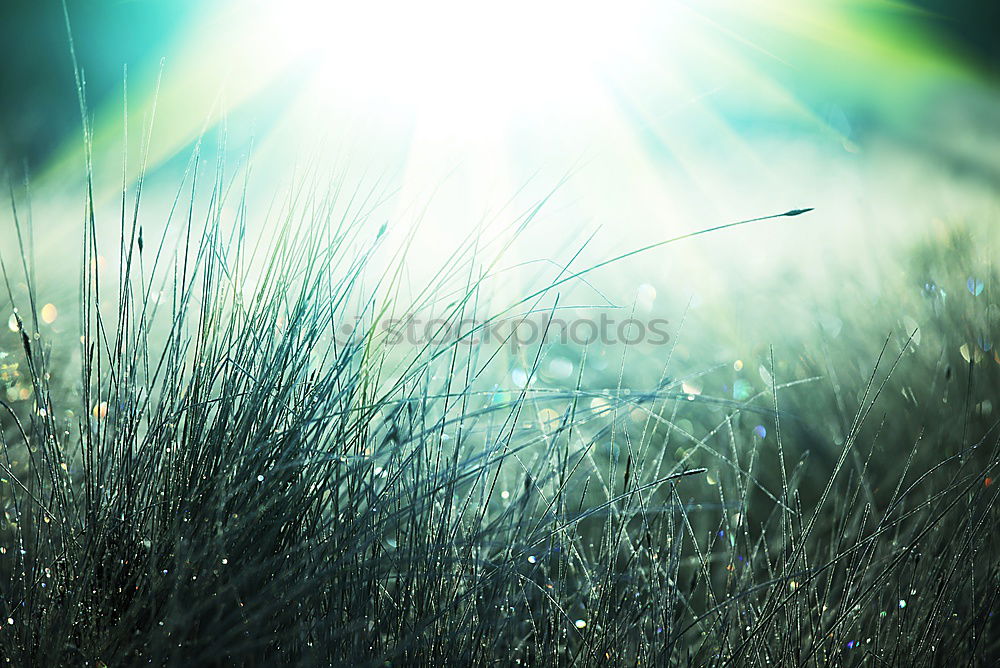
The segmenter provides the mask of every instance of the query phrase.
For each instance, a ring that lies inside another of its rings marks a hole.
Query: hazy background
[[[323,191],[342,182],[344,208],[364,217],[373,231],[386,222],[391,242],[400,244],[417,227],[409,280],[418,288],[464,236],[483,224],[483,243],[502,247],[510,227],[559,184],[552,198],[499,261],[497,289],[515,295],[543,284],[589,239],[573,266],[577,269],[663,238],[726,222],[805,207],[817,208],[809,216],[762,223],[651,252],[598,272],[592,284],[565,285],[562,303],[623,306],[654,289],[648,310],[676,322],[706,303],[705,319],[726,336],[764,341],[849,284],[874,300],[896,276],[900,255],[946,231],[970,224],[990,238],[999,184],[996,78],[1000,61],[995,40],[998,8],[971,2],[690,2],[626,2],[612,11],[597,3],[510,3],[496,7],[437,1],[417,10],[401,4],[237,1],[67,1],[93,136],[96,206],[112,266],[123,179],[133,188],[148,149],[142,211],[148,239],[162,227],[201,137],[201,198],[206,202],[218,159],[225,158],[224,180],[242,188],[242,170],[253,147],[253,174],[248,186],[249,224],[262,230],[292,188]],[[83,212],[84,144],[63,11],[58,2],[13,0],[0,9],[0,155],[13,182],[30,173],[36,254],[46,262],[76,257]],[[43,276],[53,290],[73,290],[62,274]],[[237,198],[230,196],[225,214],[235,218]],[[844,322],[865,312],[828,314]],[[991,258],[991,246],[983,240],[976,252]],[[356,188],[372,197],[349,199]]]
[[[80,124],[61,3],[51,0],[8,0],[0,11],[0,56],[5,64],[0,74],[0,151],[8,162],[26,161],[37,170]],[[160,58],[177,55],[178,46],[205,15],[224,3],[187,0],[96,0],[81,2],[68,1],[78,56],[86,72],[90,102],[98,104],[120,99],[123,66],[128,65],[136,75],[147,76],[157,69]],[[994,36],[1000,20],[1000,6],[974,1],[917,0],[909,3],[839,2],[844,11],[864,11],[883,15],[886,24],[924,31],[929,39],[925,46],[955,60],[984,81],[993,81],[1000,67],[1000,49]],[[811,102],[864,107],[863,100],[817,94]],[[206,55],[201,67],[210,70],[215,66]],[[799,79],[808,79],[810,72],[799,72]]]

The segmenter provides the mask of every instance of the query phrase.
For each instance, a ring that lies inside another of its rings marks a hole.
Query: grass
[[[388,317],[435,309],[448,323],[483,314],[492,259],[476,230],[427,285],[404,300],[405,254],[394,254],[369,223],[369,198],[301,187],[258,235],[249,232],[241,185],[216,168],[204,200],[198,193],[202,158],[195,154],[167,223],[149,221],[125,191],[118,232],[103,233],[91,200],[82,235],[79,281],[79,336],[55,337],[42,316],[32,225],[15,207],[14,252],[4,251],[5,294],[17,310],[2,340],[0,590],[0,654],[14,665],[255,664],[862,665],[993,665],[1000,657],[997,521],[997,364],[988,342],[996,326],[995,279],[987,265],[981,294],[954,292],[975,249],[973,231],[916,245],[893,289],[867,310],[845,297],[858,319],[836,334],[815,330],[807,353],[786,356],[767,346],[748,351],[744,364],[695,364],[688,373],[677,347],[629,350],[564,346],[543,341],[510,360],[502,342],[492,349],[455,342],[406,348],[390,345],[380,324]],[[558,288],[576,278],[564,273],[519,302],[519,309],[558,309]],[[554,356],[573,362],[568,378],[545,375]],[[511,385],[508,365],[521,364],[532,382]],[[659,382],[640,386],[638,369],[658,368]],[[513,227],[531,224],[532,208]]]

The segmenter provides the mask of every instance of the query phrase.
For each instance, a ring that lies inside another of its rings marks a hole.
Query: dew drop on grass
[[[733,385],[733,399],[740,401],[750,397],[752,388],[749,382],[743,379],[737,379]]]
[[[980,348],[966,344],[962,344],[959,348],[959,352],[963,359],[966,363],[982,361],[983,353]]]
[[[561,421],[561,417],[559,413],[550,408],[545,408],[539,411],[538,416],[539,426],[546,432],[550,432],[558,428]]]
[[[590,408],[594,413],[599,414],[606,412],[610,407],[610,403],[605,399],[598,397],[596,397],[591,400],[590,404]]]
[[[11,332],[18,332],[19,328],[16,315],[12,313],[8,320],[8,327]]]
[[[900,599],[898,603],[898,608],[902,609],[906,607],[907,603],[904,599]]]
[[[744,364],[742,360],[738,359],[734,361],[733,365],[733,369],[736,371],[741,371],[743,368]]]
[[[582,629],[586,627],[587,626],[587,622],[585,620],[581,619],[577,619],[574,624],[577,629]]]
[[[264,480],[264,476],[262,475],[258,475],[257,477],[257,481],[259,482],[263,482]]]
[[[52,324],[58,317],[58,309],[53,303],[47,303],[42,307],[40,315],[42,320],[47,324]]]
[[[537,563],[537,558],[533,555],[527,557],[527,561],[531,564],[533,564]]]
[[[554,379],[564,379],[568,378],[573,374],[574,366],[570,360],[562,357],[557,357],[550,360],[547,366],[548,375]]]
[[[756,436],[762,439],[766,437],[767,433],[766,428],[762,425],[758,425],[754,427],[753,432]]]
[[[682,391],[690,395],[701,395],[703,387],[700,380],[682,381]]]
[[[511,371],[511,377],[515,386],[519,388],[525,388],[528,383],[528,374],[523,370],[518,368]]]

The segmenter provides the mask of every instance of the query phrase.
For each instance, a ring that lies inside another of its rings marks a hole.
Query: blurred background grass
[[[145,165],[142,214],[147,239],[160,237],[195,146],[206,164],[223,159],[237,191],[253,150],[245,220],[251,229],[264,230],[288,197],[327,190],[332,181],[361,193],[347,209],[373,231],[386,223],[390,242],[419,249],[408,258],[402,294],[418,295],[466,234],[482,223],[484,249],[507,246],[489,281],[490,306],[497,309],[553,281],[571,256],[576,270],[662,238],[737,219],[802,207],[816,207],[808,216],[764,222],[648,252],[559,287],[561,306],[577,317],[630,313],[671,321],[671,347],[606,348],[592,354],[587,387],[655,387],[669,351],[670,376],[680,378],[719,368],[699,380],[699,392],[732,401],[766,390],[771,346],[784,382],[821,377],[797,389],[790,413],[805,442],[832,452],[848,430],[869,370],[886,335],[899,347],[916,327],[921,331],[898,391],[908,403],[926,408],[942,399],[916,400],[918,392],[963,391],[960,368],[976,354],[990,361],[997,314],[992,300],[1000,162],[993,9],[968,2],[780,2],[625,3],[619,10],[626,18],[587,23],[512,6],[513,21],[493,12],[447,15],[448,4],[431,3],[427,12],[378,15],[323,3],[110,1],[66,3],[92,128],[98,232],[114,235],[118,227],[122,180],[132,189]],[[14,1],[4,5],[0,153],[13,183],[30,178],[35,256],[41,263],[75,262],[84,196],[84,152],[65,22],[60,3]],[[72,336],[77,271],[39,272],[38,281],[56,315],[39,326],[57,337]],[[532,351],[503,352],[499,382],[512,385],[531,366]],[[422,59],[410,30],[444,42],[445,50]],[[524,230],[508,232],[558,182],[559,186]],[[101,269],[114,276],[117,248],[106,244]],[[202,179],[195,210],[210,200],[211,179]],[[224,220],[240,216],[237,198],[220,207]],[[566,349],[575,369],[561,380],[574,379],[583,353]],[[575,30],[591,41],[582,43],[554,33]],[[893,441],[912,441],[914,429],[904,429]],[[9,262],[16,248],[5,241],[4,256]],[[604,16],[585,2],[578,11]],[[476,39],[493,53],[476,53]],[[453,65],[467,57],[476,68]]]
[[[333,3],[222,0],[208,2],[102,1],[67,4],[92,119],[97,203],[112,209],[119,198],[123,154],[129,183],[139,175],[146,127],[157,108],[148,154],[147,211],[164,215],[194,143],[217,148],[235,165],[254,147],[256,179],[265,186],[250,190],[252,220],[261,218],[275,191],[298,181],[306,170],[377,183],[394,197],[376,213],[395,230],[421,226],[429,267],[460,230],[481,219],[510,220],[571,171],[572,175],[509,260],[537,259],[540,240],[551,255],[602,229],[582,260],[599,260],[646,242],[712,224],[803,206],[819,209],[807,224],[756,227],[687,247],[681,257],[659,253],[632,266],[682,298],[772,272],[815,274],[819,267],[854,259],[859,272],[879,265],[869,249],[917,236],[933,221],[989,215],[1000,176],[995,119],[997,52],[991,38],[996,10],[970,2],[819,2],[806,7],[778,0],[748,6],[728,1],[631,3],[606,14],[582,4],[586,22],[514,6],[504,12],[469,13],[446,23],[447,2],[409,16],[376,16]],[[15,1],[4,4],[0,47],[6,66],[0,78],[0,159],[17,181],[30,172],[38,213],[54,231],[82,197],[83,153],[72,67],[60,3]],[[400,26],[405,20],[445,45],[424,58]],[[72,250],[72,237],[39,234],[39,248],[57,258]],[[127,66],[127,124],[123,98]]]
[[[417,293],[466,232],[485,219],[494,238],[567,176],[528,228],[517,234],[496,270],[494,303],[505,303],[553,279],[563,262],[594,234],[573,262],[577,269],[677,233],[796,207],[817,207],[806,217],[762,223],[643,254],[561,287],[563,305],[637,308],[648,316],[669,319],[688,373],[740,360],[754,373],[768,344],[801,375],[833,373],[817,361],[831,345],[860,370],[888,333],[925,325],[924,345],[936,335],[950,363],[965,344],[982,349],[996,314],[984,308],[991,291],[1000,165],[996,116],[998,53],[994,39],[997,9],[971,2],[761,2],[628,3],[603,26],[530,13],[506,21],[497,13],[463,15],[435,34],[443,15],[372,16],[343,5],[253,0],[185,2],[99,0],[66,3],[92,127],[97,225],[116,231],[122,179],[132,188],[145,166],[143,202],[147,239],[162,230],[195,144],[206,162],[225,158],[235,174],[254,154],[247,220],[260,230],[280,194],[335,179],[376,195],[357,207],[373,230],[387,222],[389,238],[401,244],[417,230],[406,290]],[[76,259],[85,174],[78,101],[61,3],[14,0],[5,4],[0,29],[0,157],[12,182],[30,179],[36,258],[47,263]],[[76,278],[43,272],[38,279],[61,317],[42,324],[56,334],[69,334]],[[448,43],[436,61],[397,50],[406,32],[405,20]],[[553,56],[536,43],[549,41],[576,60],[552,59],[537,82],[526,65]],[[478,37],[497,53],[471,57],[481,70],[448,69],[473,51]],[[636,363],[634,383],[655,382],[656,368]],[[405,64],[409,58],[442,69],[433,76]],[[575,29],[592,40],[582,45],[556,33]],[[490,37],[490,20],[508,31],[499,42]],[[984,293],[969,294],[967,281],[984,281]],[[105,248],[107,266],[116,267],[115,248]],[[612,43],[617,28],[632,42]]]

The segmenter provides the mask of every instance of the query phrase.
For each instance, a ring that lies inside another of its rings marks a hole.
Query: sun
[[[474,119],[476,123],[493,123],[513,115],[588,105],[593,100],[618,65],[635,54],[647,37],[644,28],[653,10],[648,0],[625,0],[614,4],[587,0],[510,0],[504,3],[433,0],[418,3],[401,0],[376,0],[360,3],[323,2],[319,0],[293,0],[289,2],[259,2],[260,20],[273,37],[269,47],[308,67],[328,96],[346,105],[373,105],[445,120],[451,124]]]

